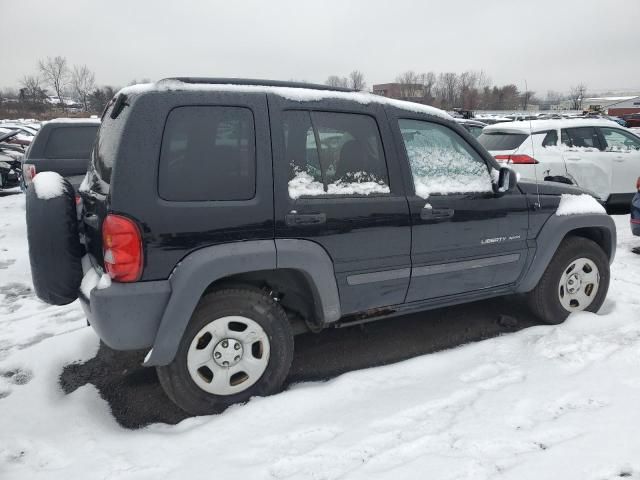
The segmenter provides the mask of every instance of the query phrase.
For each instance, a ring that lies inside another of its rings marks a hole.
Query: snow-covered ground
[[[65,396],[57,380],[65,364],[91,359],[98,351],[98,338],[85,324],[80,306],[49,307],[35,299],[30,282],[22,195],[0,197],[0,479],[190,479],[213,478],[264,479],[336,479],[340,478],[447,479],[640,479],[640,257],[628,251],[640,242],[629,234],[628,216],[617,216],[619,243],[608,300],[599,314],[574,314],[561,327],[537,326],[515,333],[382,367],[350,372],[327,382],[298,384],[283,393],[229,409],[221,415],[188,419],[175,426],[157,424],[134,432],[119,426],[95,388],[88,384]]]

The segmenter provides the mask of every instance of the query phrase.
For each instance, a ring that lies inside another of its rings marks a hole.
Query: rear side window
[[[558,137],[557,132],[556,130],[552,130],[547,132],[546,132],[545,136],[542,142],[542,146],[544,147],[555,146],[557,145]]]
[[[376,121],[368,115],[347,113],[292,111],[285,111],[284,118],[285,157],[290,167],[288,188],[290,198],[295,199],[302,196],[349,195],[378,195],[390,193],[387,168],[381,140]]]
[[[247,200],[255,197],[255,134],[253,114],[250,109],[241,107],[213,106],[189,106],[172,109],[167,119],[162,142],[159,173],[159,194],[162,199],[177,201]]]
[[[515,150],[520,146],[528,136],[527,134],[504,132],[488,132],[484,131],[478,138],[478,140],[488,151]]]
[[[76,127],[64,127],[54,128],[49,134],[47,142],[44,151],[44,158],[61,159],[89,159],[93,145],[96,139],[97,126],[81,126]]]
[[[579,127],[577,128],[569,128],[563,131],[562,142],[569,147],[586,148],[591,148],[602,149],[600,143],[595,127]]]

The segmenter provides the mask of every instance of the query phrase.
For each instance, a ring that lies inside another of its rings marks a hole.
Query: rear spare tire
[[[29,255],[33,282],[36,294],[44,302],[55,305],[66,305],[78,298],[78,293],[83,275],[81,260],[85,250],[80,243],[74,190],[68,181],[55,172],[40,172],[26,191],[26,211],[27,235],[29,246]]]

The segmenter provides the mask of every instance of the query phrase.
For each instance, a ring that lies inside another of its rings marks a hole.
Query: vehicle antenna
[[[536,156],[535,154],[535,150],[533,138],[531,115],[527,115],[529,123],[529,136],[531,144],[532,154],[533,159],[534,157],[534,175],[536,183],[536,192],[537,200],[534,206],[538,210],[541,206],[540,196],[539,189],[539,183],[537,173],[537,161],[535,161]],[[529,95],[528,94],[528,86],[526,78],[525,81],[525,96]]]

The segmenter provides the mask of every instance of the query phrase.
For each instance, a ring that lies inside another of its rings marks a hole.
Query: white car
[[[640,176],[640,138],[613,121],[598,119],[564,119],[560,120],[536,120],[496,124],[485,127],[478,140],[498,161],[507,164],[525,178],[540,181],[545,179],[573,183],[594,193],[606,204],[629,204],[635,192],[632,180]]]

